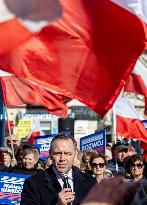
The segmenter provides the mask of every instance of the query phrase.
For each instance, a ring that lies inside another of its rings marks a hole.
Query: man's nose
[[[65,156],[63,152],[60,156],[60,160],[64,160]]]

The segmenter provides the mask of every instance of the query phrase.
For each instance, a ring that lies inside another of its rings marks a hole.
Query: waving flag
[[[5,72],[1,71],[0,72],[0,81],[2,86],[2,90],[4,99],[4,103],[7,107],[10,106],[16,106],[25,104],[36,105],[41,105],[45,107],[49,112],[49,113],[65,118],[67,113],[67,107],[65,104],[65,100],[64,96],[62,96],[56,93],[54,93],[50,90],[39,86],[27,80],[25,80]]]
[[[123,97],[118,97],[114,105],[114,112],[116,119],[116,134],[119,135],[123,136],[127,138],[131,138],[140,140],[144,142],[147,142],[147,131],[144,126],[142,122],[137,114],[135,109],[133,105],[130,102],[130,101]]]
[[[60,0],[63,10],[63,15],[58,21],[47,26],[35,37],[32,38],[15,49],[11,53],[0,58],[0,65],[4,70],[15,74],[24,78],[29,79],[39,84],[57,91],[63,95],[71,98],[75,98],[86,104],[90,108],[102,116],[111,108],[123,85],[126,79],[132,70],[136,61],[141,53],[146,48],[147,38],[147,1],[145,0],[120,1],[100,0]],[[138,11],[137,8],[141,8],[143,9]]]
[[[128,81],[127,79],[126,84],[124,90],[128,92],[137,93],[135,94],[140,94],[147,97],[147,67],[145,67],[145,66],[142,62],[138,60],[132,72],[129,76]]]
[[[18,45],[24,41],[32,35],[32,32],[35,32],[39,30],[44,26],[50,22],[57,19],[61,16],[61,7],[58,1],[59,0],[5,0],[1,0],[0,3],[0,55],[3,54]]]

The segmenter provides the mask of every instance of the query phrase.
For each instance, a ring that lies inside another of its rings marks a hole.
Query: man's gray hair
[[[52,153],[55,141],[60,140],[72,140],[73,144],[75,148],[76,151],[77,149],[77,143],[75,139],[73,139],[75,138],[70,135],[62,133],[61,133],[57,135],[52,139],[50,147],[50,152]]]

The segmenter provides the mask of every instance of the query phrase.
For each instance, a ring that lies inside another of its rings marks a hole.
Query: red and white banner
[[[123,136],[127,138],[131,138],[140,140],[144,142],[147,142],[147,131],[144,126],[134,107],[130,102],[130,101],[123,97],[118,97],[113,107],[114,114],[116,123],[116,134],[119,135]]]
[[[25,104],[36,105],[41,105],[45,107],[49,112],[49,113],[65,118],[67,114],[67,107],[65,104],[65,100],[64,96],[58,94],[39,86],[27,80],[22,79],[14,75],[1,71],[0,72],[0,81],[2,86],[2,90],[4,99],[4,104],[7,106],[11,106],[11,107]]]
[[[147,67],[145,67],[145,66],[142,62],[138,60],[132,72],[129,76],[128,81],[127,79],[126,84],[124,88],[124,91],[128,92],[137,93],[135,94],[140,94],[147,97]]]
[[[60,0],[63,10],[63,16],[57,21],[47,26],[35,37],[33,37],[6,55],[0,58],[0,65],[4,70],[35,82],[43,86],[48,87],[60,93],[65,96],[78,99],[96,112],[103,116],[112,106],[115,100],[119,94],[128,76],[132,70],[136,61],[142,52],[146,48],[147,42],[147,15],[146,13],[147,9],[146,0],[119,1],[120,5],[119,6],[117,1],[103,0]],[[143,8],[138,15],[137,8]]]
[[[43,27],[48,24],[48,23],[58,19],[61,15],[61,5],[60,5],[58,0],[5,0],[1,0],[0,3],[0,55],[3,54],[13,48],[14,48],[21,43],[29,38],[32,34],[32,32],[34,32],[38,31]]]

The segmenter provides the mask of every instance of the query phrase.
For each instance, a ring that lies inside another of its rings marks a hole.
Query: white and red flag
[[[58,19],[61,15],[62,11],[61,6],[58,0],[1,0],[0,3],[0,55],[1,55],[7,52],[29,38],[33,33],[38,31],[44,26],[50,22],[51,22]]]
[[[63,16],[57,21],[52,23],[41,30],[36,37],[31,38],[6,55],[0,58],[0,65],[5,71],[10,72],[39,84],[43,86],[48,87],[68,97],[77,99],[102,116],[111,108],[115,100],[119,94],[128,76],[132,70],[137,59],[146,47],[147,43],[147,0],[134,0],[130,1],[122,0],[117,1],[105,0],[60,0],[63,10]]]
[[[114,102],[113,110],[115,118],[116,124],[116,134],[119,135],[123,136],[127,138],[137,139],[143,141],[143,142],[147,142],[147,131],[144,126],[134,107],[129,100],[123,97],[118,97],[115,103]]]
[[[126,82],[124,89],[124,91],[129,92],[130,92],[143,95],[143,96],[147,97],[147,67],[145,67],[145,65],[139,60],[138,60],[133,70],[129,76],[129,77]]]
[[[34,120],[32,124],[32,129],[28,136],[27,137],[27,141],[31,144],[35,144],[35,137],[41,136],[45,135],[43,131],[41,129],[40,125],[40,121],[38,120]]]
[[[5,71],[0,70],[0,79],[2,90],[4,101],[5,106],[7,107],[11,106],[12,107],[25,104],[34,105],[41,105],[45,107],[49,112],[50,113],[58,116],[64,118],[66,117],[67,113],[66,98],[63,96],[50,90],[43,87],[41,87],[28,80],[22,79],[16,76],[9,73],[3,72]]]

